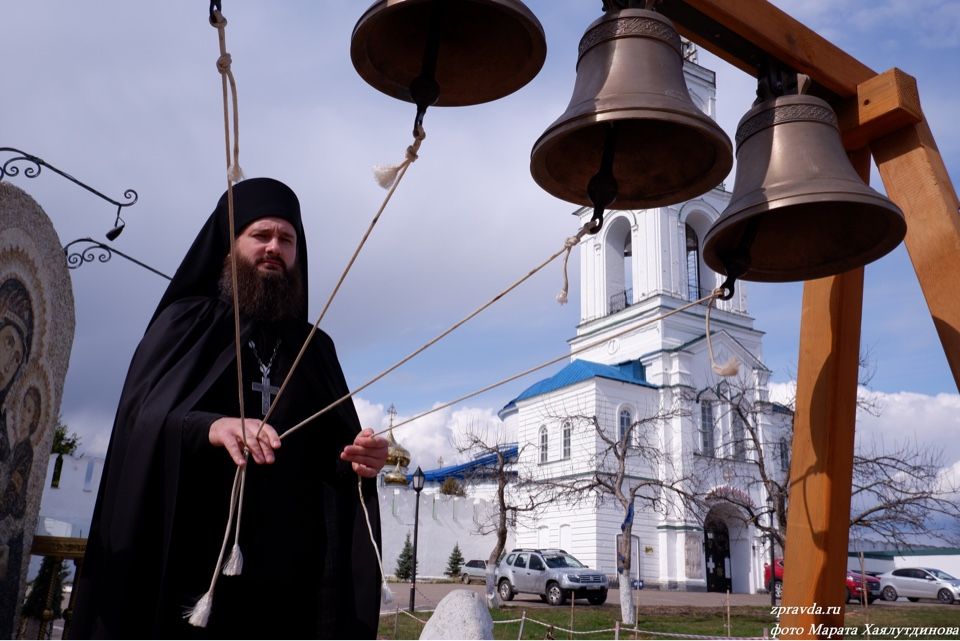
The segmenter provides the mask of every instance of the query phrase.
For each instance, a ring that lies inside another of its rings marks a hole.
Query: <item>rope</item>
[[[362,489],[362,484],[363,478],[358,474],[357,482],[360,499],[360,503],[362,507],[372,546],[373,545],[382,583],[381,590],[381,603],[389,605],[393,600],[393,594],[387,584],[381,558],[380,550],[374,536],[369,514],[363,494]]]
[[[722,365],[718,365],[714,357],[710,326],[710,316],[716,299],[725,293],[723,288],[719,288],[714,290],[710,297],[705,316],[705,326],[707,346],[712,369],[716,374],[726,377],[736,376],[739,371],[739,362],[735,357],[731,356]]]
[[[421,126],[417,128],[414,143],[407,148],[405,160],[398,166],[398,170],[380,207],[369,224],[359,243],[344,269],[312,328],[300,349],[260,425],[257,432],[257,437],[272,414],[280,398],[283,394],[294,372],[298,366],[308,346],[312,340],[321,322],[372,231],[400,183],[408,168],[418,157],[417,152],[426,135]]]
[[[232,57],[226,52],[225,37],[226,20],[220,11],[215,9],[212,13],[212,25],[217,29],[220,54],[217,61],[217,68],[221,76],[224,120],[224,137],[226,154],[227,180],[228,217],[234,332],[239,410],[245,455],[249,454],[246,445],[246,427],[244,402],[238,295],[238,287],[235,245],[235,226],[233,184],[243,178],[239,163],[238,136],[239,132],[236,82],[231,69]],[[242,506],[240,495],[241,479],[245,479],[245,474],[241,474],[242,467],[238,465],[231,493],[228,520],[218,559],[208,590],[185,615],[190,624],[199,627],[205,627],[208,621],[217,580],[224,561],[224,556],[230,536],[238,502]],[[234,139],[231,164],[230,125],[227,87],[228,78],[232,95]],[[243,561],[237,544],[229,560],[229,571],[238,573]],[[239,527],[233,540],[238,541]],[[236,520],[239,525],[239,513]]]
[[[557,302],[562,305],[567,303],[568,299],[569,282],[568,277],[568,263],[572,248],[580,242],[585,234],[594,232],[595,225],[595,221],[591,220],[582,227],[577,234],[568,238],[565,242],[564,248],[566,252],[564,256],[562,271],[563,275],[563,285],[561,290],[556,297]]]
[[[572,240],[568,238],[563,248],[554,253],[531,270],[525,275],[515,281],[488,301],[426,343],[368,381],[301,422],[285,432],[280,438],[285,438],[312,421],[360,392],[411,360],[418,355],[444,338],[494,304],[540,271],[564,252],[569,252],[568,243]],[[593,223],[586,223],[574,238],[578,238],[588,231]],[[384,434],[387,430],[377,432],[374,436]]]
[[[604,344],[611,339],[622,336],[650,324],[657,322],[714,298],[718,294],[714,292],[707,296],[687,304],[611,335],[573,350],[568,353],[530,368],[451,401],[433,408],[404,421],[393,425],[395,429],[470,398],[477,396],[539,370],[562,361],[570,357]],[[387,429],[375,434],[375,436],[385,433]]]

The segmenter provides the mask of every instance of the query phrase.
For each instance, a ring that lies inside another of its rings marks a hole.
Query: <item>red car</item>
[[[866,587],[866,596],[869,604],[881,597],[880,580],[873,576],[861,574],[852,570],[848,570],[845,578],[846,602],[852,601],[863,602],[863,588]],[[773,591],[778,599],[782,597],[783,565],[783,559],[779,558],[775,560],[775,581],[771,582],[769,562],[764,564],[764,582],[768,589]]]

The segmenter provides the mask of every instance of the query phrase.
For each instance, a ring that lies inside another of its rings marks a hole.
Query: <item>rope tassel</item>
[[[418,151],[425,136],[425,132],[422,127],[418,126],[414,138],[414,143],[407,147],[405,158],[402,162],[394,165],[378,165],[373,168],[373,171],[376,182],[384,189],[389,189],[394,186],[403,170],[418,159]]]
[[[222,574],[226,576],[238,576],[242,573],[243,561],[243,556],[238,543],[234,543],[229,556],[222,570]]]
[[[710,325],[710,319],[711,311],[717,298],[724,294],[724,290],[721,288],[713,291],[708,302],[705,318],[705,323],[707,346],[712,369],[717,375],[725,377],[738,376],[740,361],[731,355],[723,364],[718,364],[715,359],[712,344]]]
[[[582,240],[582,238],[594,228],[594,221],[591,220],[583,225],[576,235],[567,238],[564,245],[565,252],[562,271],[563,275],[563,285],[561,291],[556,295],[556,300],[559,304],[563,305],[568,302],[569,281],[568,276],[568,261],[573,248]]]

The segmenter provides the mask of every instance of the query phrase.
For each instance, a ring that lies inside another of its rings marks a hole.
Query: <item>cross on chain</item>
[[[254,381],[252,384],[252,390],[261,393],[261,412],[264,417],[269,410],[272,401],[272,397],[276,395],[279,391],[279,387],[271,385],[268,366],[260,365],[262,378],[260,383]]]
[[[253,392],[260,392],[261,396],[261,410],[262,416],[266,416],[272,402],[272,397],[278,394],[279,387],[271,385],[270,370],[276,355],[279,344],[279,340],[276,345],[269,361],[265,364],[261,361],[256,349],[255,343],[251,340],[248,344],[257,360],[261,375],[261,382],[253,382],[251,385]]]

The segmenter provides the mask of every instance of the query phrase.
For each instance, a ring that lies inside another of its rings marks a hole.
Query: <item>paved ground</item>
[[[718,593],[670,591],[652,590],[646,589],[635,592],[638,603],[643,606],[685,606],[722,607],[726,605],[727,595]],[[419,609],[432,609],[448,593],[454,589],[469,589],[481,593],[485,591],[485,586],[476,583],[469,585],[450,583],[417,583],[415,599],[415,607]],[[770,597],[766,594],[730,594],[729,599],[730,606],[742,606],[746,605],[761,606],[770,605]],[[408,608],[410,600],[410,583],[392,583],[390,586],[396,599],[393,607]],[[534,608],[551,607],[541,602],[537,595],[520,594],[509,605]],[[610,589],[607,603],[619,603],[619,590]],[[577,604],[587,604],[587,600],[579,600]]]

